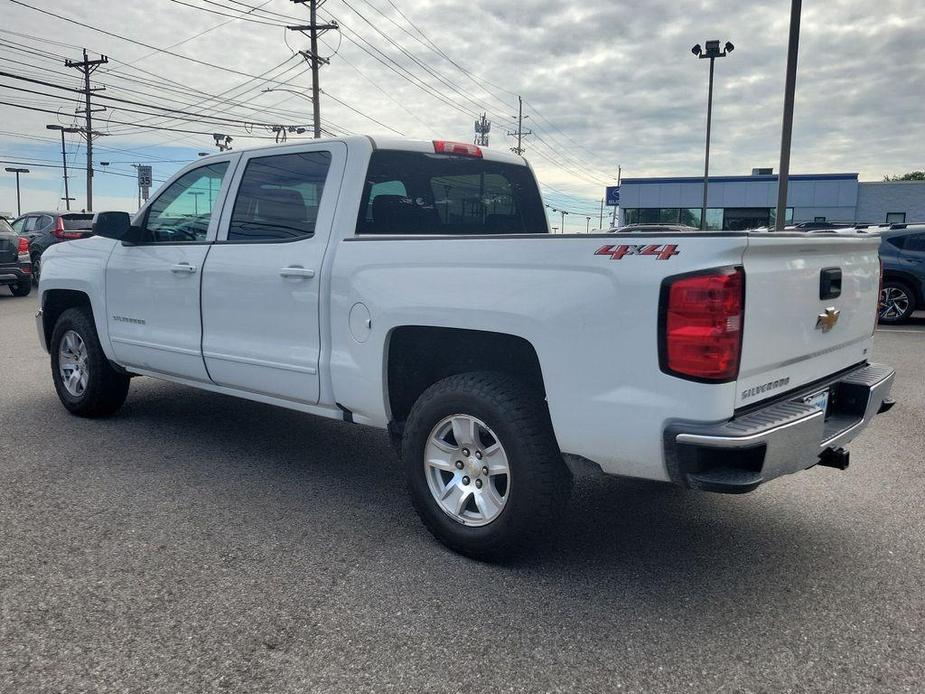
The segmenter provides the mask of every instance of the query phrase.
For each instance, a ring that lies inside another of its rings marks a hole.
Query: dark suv
[[[925,309],[925,224],[909,224],[907,225],[895,225],[888,229],[882,229],[880,253],[883,264],[883,289],[881,294],[880,323],[897,324],[908,320],[916,309]]]
[[[82,238],[92,234],[93,213],[53,212],[31,212],[21,216],[12,222],[13,230],[28,239],[30,254],[35,282],[38,283],[41,270],[41,256],[48,247],[58,242]]]

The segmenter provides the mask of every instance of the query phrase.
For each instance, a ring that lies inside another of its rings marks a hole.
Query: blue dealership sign
[[[606,205],[614,207],[619,206],[620,200],[620,186],[610,186],[606,188]]]

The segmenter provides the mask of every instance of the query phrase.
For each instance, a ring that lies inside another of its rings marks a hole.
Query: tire
[[[916,309],[916,300],[914,291],[905,283],[895,280],[885,280],[881,292],[879,315],[879,322],[883,324],[900,324],[906,322]]]
[[[31,255],[32,271],[32,278],[35,285],[38,286],[40,281],[41,265],[41,253],[34,253]]]
[[[55,324],[50,345],[52,375],[56,391],[63,405],[73,414],[84,417],[104,417],[116,413],[125,401],[130,383],[130,377],[119,373],[112,367],[101,348],[93,320],[85,309],[72,308],[63,312]],[[65,373],[72,375],[75,371],[84,378],[65,379]],[[77,368],[68,368],[69,363]]]
[[[28,296],[31,292],[32,288],[32,282],[31,278],[16,284],[8,285],[13,296],[20,297]]]
[[[535,541],[558,517],[571,491],[571,477],[556,442],[543,396],[505,373],[475,372],[448,377],[427,389],[414,404],[405,424],[402,445],[402,462],[412,503],[427,529],[444,545],[465,556],[482,560],[507,559]],[[456,442],[456,426],[462,433],[463,443]],[[487,476],[482,472],[489,466],[477,467],[487,461],[492,469]],[[427,464],[429,459],[440,465]],[[500,472],[507,465],[507,474]]]

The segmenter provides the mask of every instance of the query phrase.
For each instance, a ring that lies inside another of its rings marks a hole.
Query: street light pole
[[[16,178],[17,211],[17,216],[21,215],[20,186],[20,174],[26,174],[30,173],[30,169],[24,168],[6,167],[5,171],[14,173]]]
[[[775,224],[776,230],[784,230],[786,223],[786,211],[788,190],[795,90],[802,1],[798,0],[792,0],[785,87],[785,95],[782,132],[780,162],[778,179],[779,185]]]
[[[705,230],[707,226],[707,216],[709,173],[709,164],[712,122],[712,109],[714,85],[714,69],[715,59],[723,57],[734,50],[733,44],[727,41],[724,47],[720,50],[720,42],[716,40],[705,41],[705,50],[697,43],[690,51],[700,59],[710,59],[706,134],[702,211],[701,209],[701,229]]]
[[[64,199],[66,203],[66,209],[70,212],[70,202],[73,198],[69,197],[68,179],[66,153],[65,133],[77,133],[81,131],[78,128],[68,127],[52,124],[50,124],[45,127],[50,130],[56,130],[61,132],[61,147],[63,171],[64,189]]]

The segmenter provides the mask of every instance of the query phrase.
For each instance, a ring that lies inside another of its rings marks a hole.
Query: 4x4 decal
[[[650,256],[655,256],[657,260],[667,260],[681,252],[677,250],[677,245],[624,245],[607,245],[603,246],[596,251],[594,255],[603,255],[610,256],[612,260],[620,260],[625,256],[631,255]]]

